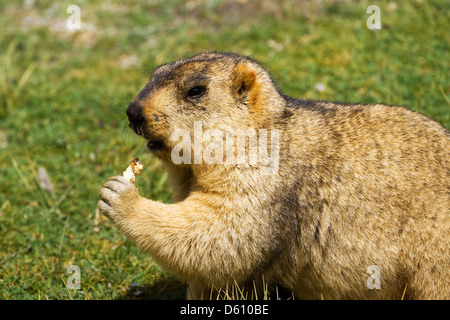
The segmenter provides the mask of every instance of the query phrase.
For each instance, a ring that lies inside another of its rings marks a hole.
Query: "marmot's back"
[[[386,287],[391,287],[392,297],[397,299],[407,285],[409,297],[449,297],[444,279],[450,276],[450,239],[448,235],[450,228],[450,135],[448,130],[430,119],[403,107],[380,105],[347,105],[328,102],[300,101],[289,100],[292,115],[287,122],[292,129],[290,152],[296,154],[295,161],[290,155],[289,168],[285,172],[285,180],[296,181],[298,200],[291,196],[290,202],[298,201],[298,206],[304,206],[299,215],[303,221],[314,221],[302,225],[302,243],[310,243],[311,256],[317,265],[305,279],[309,279],[320,265],[321,276],[331,279],[340,276],[334,272],[352,267],[361,270],[361,278],[352,285],[365,287],[361,280],[368,265],[378,265],[383,272]],[[325,280],[321,287],[305,289],[306,284],[299,285],[305,291],[316,293],[304,297],[314,297],[327,291],[348,288],[342,283],[333,288],[334,282]],[[425,280],[428,268],[436,270],[432,280]],[[334,268],[327,264],[323,256],[324,249],[328,252],[328,261],[334,261]],[[376,297],[379,291],[365,291]],[[358,258],[352,254],[356,251],[362,253]],[[353,256],[349,261],[341,258],[345,256]],[[435,289],[423,289],[436,285]],[[341,297],[351,296],[343,293]],[[300,273],[298,282],[302,282]]]

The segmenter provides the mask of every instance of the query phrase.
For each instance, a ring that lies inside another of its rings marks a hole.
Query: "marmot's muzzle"
[[[139,103],[138,103],[134,101],[129,104],[129,105],[126,111],[129,121],[129,127],[137,134],[143,136],[144,134],[144,123],[145,119],[142,114],[142,110],[143,110]]]

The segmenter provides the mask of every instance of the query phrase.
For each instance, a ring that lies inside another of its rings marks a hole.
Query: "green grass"
[[[66,8],[75,2],[47,0],[27,7],[21,1],[0,3],[0,164],[0,299],[92,299],[183,298],[185,287],[138,250],[107,221],[98,221],[95,210],[100,186],[110,176],[119,174],[133,157],[139,156],[147,168],[137,182],[141,195],[166,202],[170,199],[166,174],[157,159],[146,153],[144,142],[133,135],[127,127],[125,111],[128,104],[145,84],[152,69],[157,65],[207,50],[232,51],[251,56],[266,65],[284,93],[298,98],[335,100],[350,102],[400,104],[423,113],[450,128],[449,42],[448,37],[450,7],[447,0],[423,1],[379,1],[383,30],[373,31],[366,28],[368,1],[302,1],[284,2],[282,7],[274,5],[281,2],[264,1],[257,5],[252,1],[191,1],[186,5],[182,1],[169,0],[144,4],[139,1],[92,1],[80,3],[82,31],[70,32],[65,28]],[[81,268],[81,290],[67,289],[66,267],[73,264]],[[53,185],[52,193],[41,188],[37,175],[39,167],[45,168]],[[316,90],[319,83],[324,90]]]

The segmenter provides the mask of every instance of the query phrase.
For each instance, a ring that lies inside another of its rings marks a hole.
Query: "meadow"
[[[99,189],[108,177],[122,173],[130,160],[138,156],[146,167],[136,183],[143,196],[169,203],[171,192],[167,185],[167,176],[159,160],[146,151],[145,142],[129,130],[125,111],[128,104],[145,84],[153,68],[163,63],[190,56],[201,51],[230,51],[253,57],[268,69],[281,90],[293,98],[402,105],[427,115],[450,129],[449,32],[450,4],[447,0],[379,1],[344,1],[322,0],[287,1],[214,0],[92,1],[71,0],[15,1],[0,1],[0,299],[184,299],[185,286],[119,234],[111,223],[96,213]],[[381,13],[381,30],[372,30],[367,27],[367,6],[377,3]],[[74,4],[80,7],[81,30],[69,30],[65,21],[72,15],[66,9]],[[66,268],[77,265],[80,271],[80,289],[70,289],[71,278]]]

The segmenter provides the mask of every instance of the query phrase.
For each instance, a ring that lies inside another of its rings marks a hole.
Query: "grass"
[[[448,35],[450,5],[447,0],[397,1],[379,1],[383,29],[375,32],[366,28],[368,1],[264,1],[257,5],[251,1],[152,1],[145,4],[135,0],[126,3],[100,0],[80,3],[82,27],[80,31],[68,31],[65,26],[67,7],[78,1],[0,2],[0,154],[0,299],[183,299],[185,287],[138,250],[107,221],[100,221],[95,212],[99,188],[109,176],[119,174],[133,157],[139,156],[147,167],[137,184],[142,195],[166,202],[170,199],[166,175],[159,161],[145,152],[145,144],[129,131],[125,114],[127,105],[144,85],[152,69],[157,65],[207,50],[233,51],[251,56],[266,65],[284,93],[298,98],[323,99],[351,102],[400,104],[425,114],[450,128],[449,42]],[[79,265],[81,272],[81,290],[67,289],[68,265]],[[39,168],[45,168],[53,187],[49,191],[42,187],[37,175]]]

